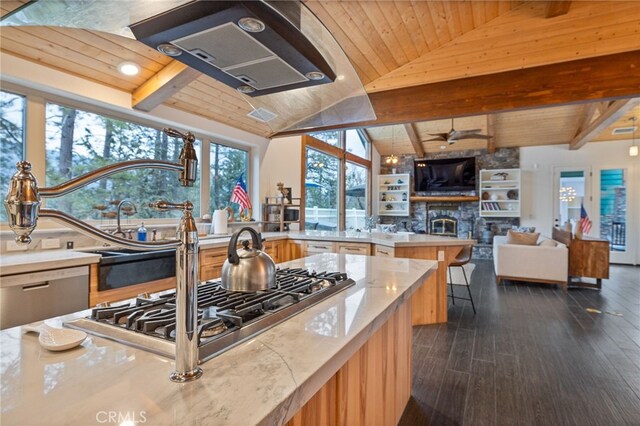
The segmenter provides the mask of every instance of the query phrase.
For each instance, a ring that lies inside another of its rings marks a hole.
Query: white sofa
[[[493,240],[493,250],[494,268],[497,284],[501,283],[503,279],[522,281],[537,282],[561,285],[566,292],[568,273],[568,248],[563,243],[557,243],[556,247],[533,245],[524,245],[506,244],[506,236],[495,236]]]

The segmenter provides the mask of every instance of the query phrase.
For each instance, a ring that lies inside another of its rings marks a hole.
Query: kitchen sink
[[[101,291],[119,288],[158,280],[175,276],[175,249],[171,249],[148,251],[140,251],[128,249],[108,248],[104,250],[93,250],[84,252],[102,255],[99,264],[99,271],[98,290]]]

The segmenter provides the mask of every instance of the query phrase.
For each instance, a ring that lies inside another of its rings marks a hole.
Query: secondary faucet
[[[153,206],[161,210],[176,209],[183,210],[177,240],[162,242],[141,242],[127,239],[112,235],[61,211],[54,209],[40,209],[41,197],[55,197],[65,195],[105,177],[121,171],[148,168],[176,171],[180,173],[179,181],[184,186],[192,187],[196,180],[198,162],[194,146],[195,138],[191,132],[184,134],[174,129],[162,129],[167,135],[182,138],[184,143],[177,163],[160,160],[134,160],[111,164],[52,187],[39,188],[28,161],[19,161],[16,166],[18,171],[12,176],[9,185],[9,190],[4,202],[10,227],[16,235],[15,242],[20,245],[28,245],[31,241],[31,234],[36,227],[38,217],[49,217],[67,224],[85,234],[104,242],[141,250],[157,250],[176,248],[176,293],[175,370],[169,378],[175,382],[185,382],[197,379],[204,373],[198,365],[197,301],[198,267],[198,234],[196,224],[192,214],[193,204],[188,201],[182,203],[156,202]]]
[[[121,235],[124,239],[126,235],[125,233],[121,228],[121,211],[122,207],[126,204],[130,205],[133,209],[133,214],[137,213],[137,210],[135,204],[128,200],[123,200],[118,204],[117,209],[117,225],[116,230],[111,234],[115,236]],[[133,238],[128,238],[131,239]]]

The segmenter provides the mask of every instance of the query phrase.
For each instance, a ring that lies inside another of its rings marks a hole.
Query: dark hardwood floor
[[[508,282],[502,286],[496,286],[491,261],[473,261],[477,266],[473,274],[471,288],[478,313],[474,316],[469,302],[458,301],[449,307],[449,323],[414,328],[413,383],[412,397],[400,421],[403,425],[640,425],[640,267],[611,266],[611,279],[603,281],[603,290],[571,289],[567,295],[554,286]],[[601,310],[602,314],[587,313],[586,307]],[[456,294],[466,295],[465,287],[456,287]]]

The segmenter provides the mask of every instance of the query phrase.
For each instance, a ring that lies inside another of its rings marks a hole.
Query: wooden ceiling
[[[492,136],[493,149],[512,147],[537,146],[560,144],[570,144],[584,127],[597,124],[609,106],[609,102],[588,104],[573,105],[500,113],[490,116],[484,115],[456,118],[453,123],[456,130],[479,129],[482,134],[488,134]],[[427,142],[431,134],[448,132],[451,128],[451,119],[414,123],[413,127],[419,139],[421,148],[424,153],[437,152],[444,150],[466,150],[487,148],[489,144],[486,140],[478,139],[460,140],[451,145],[437,141]],[[409,134],[405,125],[369,127],[367,133],[381,155],[400,154],[414,154],[418,150],[411,142]],[[634,99],[618,110],[618,115],[612,121],[603,120],[604,125],[597,129],[594,135],[589,136],[588,141],[597,142],[616,140],[632,140],[632,133],[617,135],[611,134],[616,127],[631,127],[631,117],[636,116],[640,125],[640,99]],[[585,123],[581,120],[585,111],[593,109],[592,114]],[[636,133],[636,140],[640,140],[640,129]]]
[[[456,92],[455,104],[466,106],[464,110],[452,108],[441,102],[437,113],[425,114],[423,119],[413,110],[413,144],[409,139],[406,125],[396,125],[396,151],[424,148],[427,152],[440,149],[439,143],[421,143],[432,133],[450,130],[450,120],[423,120],[456,116],[456,129],[479,128],[486,132],[489,121],[496,146],[521,146],[571,142],[581,131],[596,140],[608,140],[611,130],[604,128],[593,134],[598,118],[610,105],[599,100],[640,96],[640,88],[618,76],[599,80],[611,83],[605,90],[592,82],[581,85],[577,80],[570,96],[540,82],[541,88],[525,95],[516,94],[524,101],[516,105],[499,102],[508,96],[487,92],[474,98],[465,95],[466,83],[482,89],[495,73],[516,72],[510,85],[516,89],[526,78],[526,72],[591,58],[619,58],[634,68],[636,56],[640,61],[640,8],[637,1],[328,1],[309,0],[305,2],[334,36],[350,59],[373,101],[391,92],[410,100],[412,91],[396,92],[406,88],[421,88],[439,84],[445,95]],[[196,73],[188,76],[167,57],[134,40],[88,30],[44,27],[1,27],[0,32],[0,51],[132,93],[133,105],[141,94],[161,80],[172,90],[156,91],[162,103],[263,136],[272,135],[267,125],[246,116],[252,109],[235,91],[216,81]],[[388,153],[391,127],[369,128],[368,132],[381,153]],[[399,108],[385,107],[384,111],[376,111],[380,123],[405,122]],[[117,66],[121,61],[133,61],[141,65],[141,73],[134,77],[125,77],[118,73]],[[611,113],[606,123],[621,127],[629,124],[613,124],[618,118],[621,123],[632,113],[628,105]],[[24,2],[3,0],[0,6],[3,15]],[[486,145],[486,141],[466,140],[446,149]],[[586,77],[593,74],[592,63],[576,66]],[[594,101],[593,106],[563,105],[581,100]],[[536,110],[510,111],[517,108],[530,107],[561,105]],[[548,101],[536,96],[553,92]],[[576,99],[580,91],[585,90],[585,99]],[[560,68],[554,68],[560,76],[567,73]],[[624,76],[626,68],[616,65]],[[496,114],[478,115],[488,111]]]

